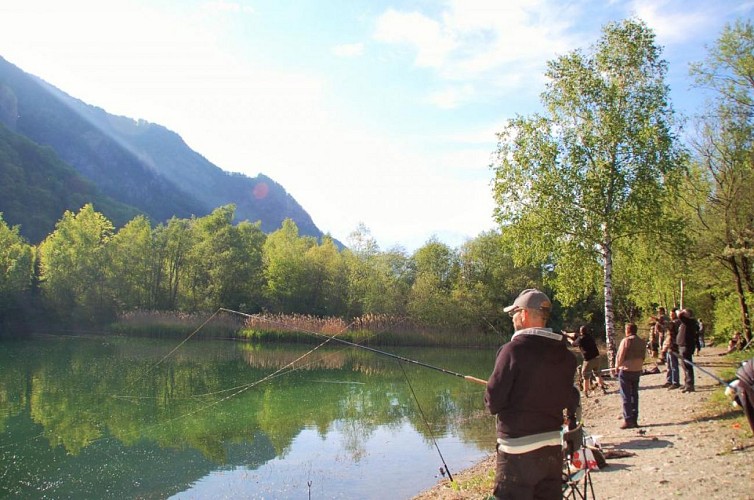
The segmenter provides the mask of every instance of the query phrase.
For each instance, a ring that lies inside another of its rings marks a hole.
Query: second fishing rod
[[[322,338],[330,339],[332,341],[373,352],[377,354],[420,366],[451,375],[462,378],[470,382],[486,386],[487,381],[470,375],[465,375],[457,372],[433,365],[385,351],[342,339],[340,339],[336,336],[332,336],[308,330],[300,330],[303,332]],[[250,318],[255,316],[250,314],[223,308],[219,309],[232,314],[235,314]]]

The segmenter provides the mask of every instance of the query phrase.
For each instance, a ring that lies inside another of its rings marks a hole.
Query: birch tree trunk
[[[608,241],[603,247],[604,271],[604,306],[607,350],[608,366],[612,370],[615,366],[615,360],[617,351],[615,339],[613,296],[612,274],[613,270],[612,261],[612,244]]]

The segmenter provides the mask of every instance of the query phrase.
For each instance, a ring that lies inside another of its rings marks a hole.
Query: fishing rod
[[[699,370],[718,381],[722,385],[735,389],[731,384],[723,380],[716,375],[706,370],[700,366],[696,364],[691,361],[684,358],[677,353],[672,351],[668,351],[680,361],[681,361]]]
[[[359,348],[402,361],[413,364],[465,379],[465,380],[487,386],[487,381],[470,375],[466,375],[433,365],[374,348],[335,337],[308,330],[301,330],[302,331],[320,337],[328,339],[346,345]],[[239,315],[251,318],[253,315],[240,312],[224,308],[220,308],[220,310],[230,313]]]

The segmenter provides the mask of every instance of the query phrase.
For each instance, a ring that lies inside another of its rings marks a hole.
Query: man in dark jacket
[[[590,334],[586,325],[582,325],[577,334],[571,334],[562,332],[573,346],[579,348],[583,357],[583,361],[581,369],[584,396],[587,397],[592,388],[591,383],[592,374],[594,374],[597,382],[598,387],[602,387],[604,392],[606,386],[601,376],[599,367],[600,363],[599,354],[599,350],[595,340]]]
[[[693,316],[693,311],[690,309],[684,309],[679,313],[680,325],[677,337],[677,343],[679,347],[684,374],[684,386],[681,392],[695,392],[695,384],[693,363],[693,355],[696,349],[698,340],[698,325]]]
[[[564,410],[574,408],[578,403],[578,390],[574,390],[573,382],[577,363],[575,356],[569,351],[564,336],[545,327],[551,308],[551,300],[542,292],[534,288],[522,291],[512,305],[504,309],[512,318],[516,332],[510,342],[502,346],[498,352],[493,372],[488,381],[484,399],[487,409],[496,416],[498,440],[494,494],[496,498],[561,498],[562,460],[561,430],[564,422]]]

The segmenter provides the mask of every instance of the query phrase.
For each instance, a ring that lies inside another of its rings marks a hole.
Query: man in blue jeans
[[[680,388],[680,383],[679,350],[677,342],[677,338],[680,322],[676,310],[672,311],[663,346],[663,352],[665,352],[667,369],[666,382],[663,387],[673,390]]]
[[[622,429],[638,428],[639,394],[639,382],[646,353],[646,342],[637,336],[638,329],[636,324],[630,323],[625,325],[625,338],[620,342],[616,358],[615,368],[618,372],[620,391],[623,402],[623,412],[624,420],[620,427]]]

